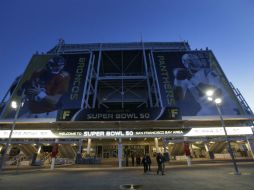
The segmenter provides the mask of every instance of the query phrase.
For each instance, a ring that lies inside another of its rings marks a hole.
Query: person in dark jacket
[[[132,162],[132,166],[134,166],[135,158],[134,153],[132,153],[131,156]]]
[[[144,155],[142,161],[142,163],[144,168],[144,172],[145,174],[148,170],[148,160],[146,155]]]
[[[146,155],[148,163],[148,170],[151,171],[151,159],[149,155]]]
[[[158,175],[160,171],[163,176],[164,174],[164,166],[163,168],[164,164],[164,159],[162,154],[160,153],[158,153],[156,158],[158,167],[157,171],[157,175]]]
[[[136,157],[136,165],[139,166],[140,166],[141,160],[139,153]]]

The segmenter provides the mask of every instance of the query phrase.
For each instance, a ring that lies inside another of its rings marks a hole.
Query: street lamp
[[[209,101],[214,102],[215,104],[220,117],[222,127],[223,127],[227,143],[228,143],[228,151],[231,157],[234,167],[235,171],[235,175],[241,175],[241,174],[238,169],[235,158],[233,152],[230,142],[229,138],[228,137],[224,122],[221,111],[220,106],[221,102],[222,104],[222,99],[218,97],[216,97],[215,92],[212,90],[208,90],[206,93],[206,95]]]
[[[8,151],[9,147],[11,143],[11,141],[12,135],[16,125],[16,121],[17,121],[21,106],[22,107],[24,103],[24,90],[23,90],[21,98],[19,104],[18,102],[13,100],[10,105],[12,109],[14,109],[16,111],[13,122],[9,136],[8,141],[2,155],[2,157],[0,165],[0,170],[2,170],[4,163],[6,154]]]

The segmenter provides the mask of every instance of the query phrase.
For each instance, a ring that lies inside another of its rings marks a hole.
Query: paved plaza
[[[116,190],[126,187],[130,184],[139,185],[140,189],[159,190],[189,190],[196,189],[201,190],[208,189],[215,190],[219,189],[242,190],[254,190],[254,163],[251,162],[238,163],[242,175],[233,175],[233,167],[231,163],[218,163],[196,164],[189,167],[185,165],[166,165],[166,175],[156,175],[156,167],[152,167],[152,172],[145,174],[143,172],[143,168],[141,167],[136,168],[132,167],[120,169],[107,167],[105,168],[99,168],[95,166],[73,166],[56,168],[54,171],[48,169],[34,168],[21,168],[17,171],[14,169],[1,172],[0,179],[0,189],[3,190],[13,189],[26,190],[31,189],[48,190],[52,189],[71,190]],[[135,189],[136,186],[130,187],[129,189]]]

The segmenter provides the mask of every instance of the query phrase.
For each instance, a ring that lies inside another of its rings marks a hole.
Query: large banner
[[[136,110],[138,109],[120,109],[122,110],[116,109],[83,109],[79,110],[75,109],[66,109],[59,112],[58,115],[57,120],[62,121],[116,121],[121,121],[142,120],[176,120],[181,119],[181,117],[179,109],[174,107],[166,108],[155,108]]]
[[[181,119],[181,116],[193,116],[218,115],[215,104],[207,100],[206,93],[207,90],[213,90],[218,97],[222,98],[221,110],[223,115],[235,115],[244,114],[224,74],[211,51],[180,51],[178,52],[154,52],[153,55],[160,93],[160,99],[163,106],[156,108],[150,108],[140,107],[139,109],[130,107],[123,109],[117,109],[113,107],[109,107],[106,109],[99,108],[91,109],[83,109],[81,105],[90,57],[90,54],[74,54],[52,55],[34,55],[21,79],[13,93],[9,102],[1,116],[3,118],[14,118],[15,110],[11,109],[11,101],[15,101],[20,102],[22,94],[24,94],[23,100],[24,104],[20,109],[19,118],[57,118],[58,121],[117,121],[140,120],[172,120]]]
[[[7,106],[3,113],[2,118],[14,118],[15,111],[10,106],[12,101],[17,101],[19,104],[23,95],[23,104],[20,109],[19,116],[21,118],[56,118],[58,110],[63,109],[79,109],[81,106],[84,85],[90,54],[64,54],[62,55],[34,55],[16,88]]]
[[[221,107],[223,115],[235,115],[244,114],[224,74],[211,51],[190,51],[186,52],[182,51],[183,52],[155,52],[154,56],[157,74],[161,91],[162,103],[164,107],[171,106],[179,107],[182,116],[218,115],[215,104],[209,101],[208,100],[206,94],[207,90],[213,90],[217,96],[222,99]]]

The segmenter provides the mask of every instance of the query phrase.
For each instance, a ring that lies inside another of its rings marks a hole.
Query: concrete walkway
[[[254,162],[243,162],[238,164],[239,168],[242,173],[241,176],[233,175],[233,167],[231,163],[205,164],[196,164],[190,167],[183,165],[166,166],[166,175],[156,175],[156,167],[152,167],[152,172],[145,174],[144,175],[142,167],[137,168],[133,167],[120,169],[107,167],[105,168],[78,166],[72,166],[61,168],[57,168],[53,171],[46,169],[22,169],[17,171],[15,170],[8,170],[1,172],[0,179],[0,190],[16,189],[23,190],[32,189],[51,190],[49,189],[76,190],[82,189],[83,190],[113,190],[120,189],[121,185],[127,185],[132,184],[139,185],[141,189],[158,190],[170,189],[183,190],[205,190],[209,189],[214,190],[219,189],[223,190],[227,189],[234,190],[254,190]],[[131,189],[135,189],[134,185]]]

